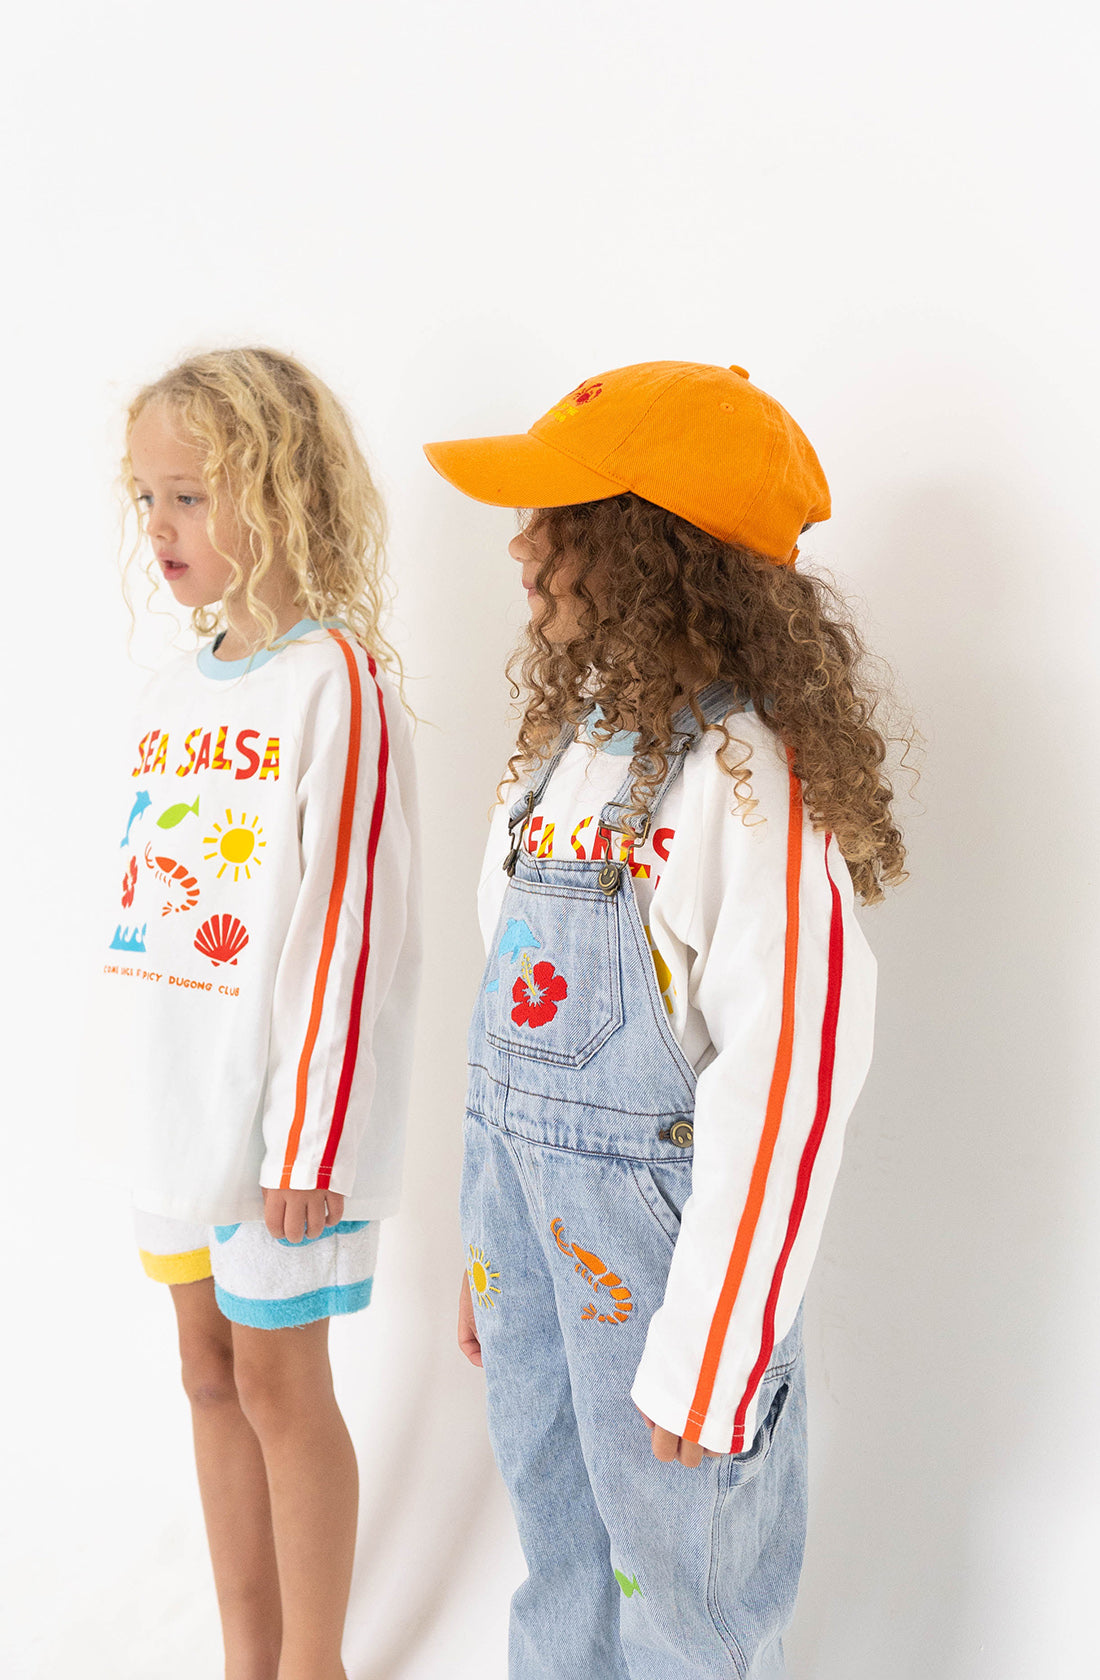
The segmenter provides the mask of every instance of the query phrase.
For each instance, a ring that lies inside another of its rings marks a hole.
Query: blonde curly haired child
[[[392,674],[400,669],[380,630],[385,591],[382,505],[346,414],[325,384],[293,358],[266,348],[239,348],[194,355],[139,392],[128,410],[123,476],[153,577],[190,613],[201,647],[169,658],[139,700],[123,828],[121,891],[106,970],[128,1017],[134,1046],[125,1059],[132,1128],[131,1184],[144,1269],[171,1288],[230,1680],[337,1680],[356,1529],[357,1479],[353,1446],[333,1393],[327,1346],[328,1318],[367,1306],[381,1219],[394,1211],[398,1189],[419,942],[414,778],[409,727]]]

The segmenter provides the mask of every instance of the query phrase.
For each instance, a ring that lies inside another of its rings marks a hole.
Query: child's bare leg
[[[266,1464],[283,1610],[283,1639],[277,1680],[345,1680],[341,1648],[355,1546],[358,1492],[357,1467],[351,1440],[335,1400],[328,1357],[328,1321],[324,1320],[296,1328],[266,1331],[233,1325],[234,1366],[242,1407],[260,1441]]]
[[[232,1328],[216,1306],[212,1279],[171,1287],[177,1318],[184,1387],[191,1403],[196,1463],[221,1618],[226,1657],[226,1680],[276,1680],[281,1640],[281,1610],[266,1472],[259,1441],[241,1409],[234,1380]]]

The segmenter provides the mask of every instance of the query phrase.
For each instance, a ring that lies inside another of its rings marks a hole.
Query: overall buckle
[[[508,830],[511,846],[502,867],[509,876],[513,876],[517,859],[521,849],[526,826],[530,819],[535,803],[535,789],[530,789],[525,797],[523,810],[509,819]]]

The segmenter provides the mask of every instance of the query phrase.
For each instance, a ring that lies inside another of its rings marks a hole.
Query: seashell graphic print
[[[216,966],[224,964],[236,965],[238,955],[248,943],[248,932],[240,920],[228,914],[212,916],[199,927],[193,946]]]

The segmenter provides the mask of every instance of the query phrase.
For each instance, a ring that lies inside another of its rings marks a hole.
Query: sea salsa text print
[[[214,730],[200,725],[187,732],[182,743],[182,757],[171,766],[177,776],[183,777],[206,769],[231,772],[237,781],[251,778],[279,780],[280,742],[277,736],[269,736],[262,752],[257,746],[261,738],[260,731],[242,728],[236,735],[231,747],[228,743],[229,726],[223,725]],[[138,744],[136,764],[131,776],[169,772],[169,732],[156,729],[146,734]]]
[[[651,864],[636,859],[634,838],[623,834],[614,843],[607,829],[600,825],[595,815],[583,817],[570,834],[570,843],[574,855],[581,860],[610,858],[617,852],[619,861],[628,864],[634,877],[651,878]],[[555,822],[536,815],[531,820],[526,832],[525,845],[531,854],[541,858],[554,857]],[[653,849],[659,859],[667,863],[675,829],[663,827],[655,830],[651,839]],[[654,889],[661,878],[658,874],[653,880]]]

